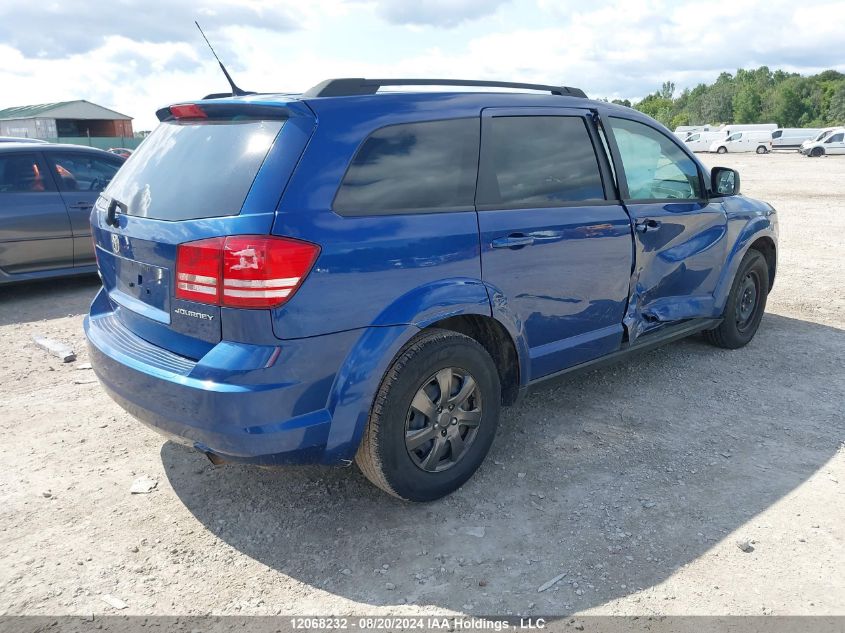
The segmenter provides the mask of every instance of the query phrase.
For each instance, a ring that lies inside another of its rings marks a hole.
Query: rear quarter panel
[[[310,241],[321,246],[321,252],[308,278],[290,301],[273,312],[273,330],[280,339],[298,338],[365,327],[402,325],[464,311],[490,313],[489,303],[484,304],[481,286],[467,298],[465,285],[481,281],[481,263],[476,211],[467,211],[352,217],[342,217],[332,211],[332,202],[347,166],[360,145],[373,130],[397,123],[479,116],[480,107],[472,111],[451,109],[448,94],[442,98],[411,103],[404,109],[389,105],[384,96],[356,100],[356,106],[351,108],[344,98],[322,100],[317,110],[318,125],[280,203],[272,233]],[[454,294],[442,288],[444,283],[457,289]]]

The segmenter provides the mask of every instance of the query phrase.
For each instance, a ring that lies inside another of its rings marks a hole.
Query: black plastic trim
[[[719,326],[722,321],[721,317],[716,319],[694,319],[672,325],[668,325],[652,333],[645,334],[636,339],[633,344],[625,344],[617,351],[536,379],[531,381],[527,387],[532,388],[538,384],[573,373],[597,368],[615,362],[632,353],[650,350],[654,348],[689,336],[704,330],[712,329]]]

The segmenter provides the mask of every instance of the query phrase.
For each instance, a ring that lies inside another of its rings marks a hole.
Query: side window
[[[13,153],[0,154],[0,193],[23,193],[44,192],[52,189],[47,180],[49,176],[44,170],[43,164],[37,154]]]
[[[842,142],[845,137],[845,133],[839,133],[833,135],[825,142],[830,143]]]
[[[596,154],[584,118],[575,116],[503,116],[489,118],[489,125],[484,128],[480,181],[477,201],[479,206],[496,207],[545,207],[588,201],[605,200],[605,195]]]
[[[620,152],[628,188],[630,200],[695,199],[702,196],[700,176],[696,164],[671,140],[656,130],[642,123],[615,117],[610,117],[610,124]]]
[[[56,179],[61,191],[85,191],[100,192],[109,184],[119,168],[121,163],[87,154],[80,153],[50,152],[49,157],[54,167]]]
[[[473,210],[480,134],[478,118],[449,120],[392,125],[375,131],[361,146],[352,161],[334,200],[333,210],[341,215],[382,215],[399,213]]]

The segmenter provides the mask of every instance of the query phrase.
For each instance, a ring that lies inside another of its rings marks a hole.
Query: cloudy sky
[[[845,72],[845,2],[820,0],[591,0],[203,0],[176,3],[169,0],[41,0],[1,0],[0,13],[0,108],[82,98],[135,117],[135,130],[148,129],[155,124],[155,108],[227,88],[225,82],[192,22],[197,18],[241,88],[260,91],[301,91],[327,77],[445,77],[557,83],[582,87],[590,96],[640,98],[669,78],[681,87],[714,80],[721,71],[763,65],[807,74],[830,68]]]

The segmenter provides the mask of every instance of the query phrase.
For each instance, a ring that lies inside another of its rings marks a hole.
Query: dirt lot
[[[780,267],[759,336],[743,351],[722,351],[693,339],[533,392],[521,406],[505,410],[499,435],[480,474],[451,498],[426,505],[405,505],[373,488],[355,469],[302,468],[271,471],[235,466],[215,468],[201,455],[167,442],[129,417],[103,393],[86,363],[81,318],[98,285],[95,278],[0,289],[0,346],[8,355],[0,368],[0,553],[0,614],[117,614],[101,597],[111,595],[129,605],[121,614],[531,613],[682,614],[845,614],[845,274],[845,156],[812,160],[793,155],[729,155],[704,159],[740,169],[744,193],[769,200],[778,209],[781,223]],[[69,342],[81,353],[76,363],[63,364],[31,344],[36,332]],[[150,495],[130,495],[131,482],[144,474],[158,482]],[[537,588],[565,571],[560,582],[540,594]],[[736,545],[739,540],[751,541],[748,553]]]

